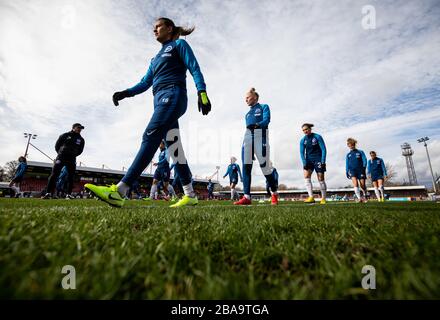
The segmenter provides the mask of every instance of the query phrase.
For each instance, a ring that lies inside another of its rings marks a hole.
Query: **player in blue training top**
[[[347,141],[347,145],[350,150],[346,157],[346,177],[352,181],[357,199],[358,202],[366,202],[366,183],[365,185],[366,177],[366,173],[367,159],[364,152],[356,148],[357,140],[348,137]],[[363,196],[361,198],[360,189],[363,193]]]
[[[174,169],[173,179],[171,186],[172,186],[174,191],[177,190],[178,194],[179,193],[183,192],[183,188],[179,178],[177,170],[174,170],[175,169],[176,165],[174,162],[170,167],[170,172]]]
[[[189,205],[196,205],[198,201],[191,182],[191,175],[183,149],[180,136],[178,119],[186,112],[188,100],[186,86],[186,71],[189,70],[195,82],[198,92],[198,106],[203,115],[207,115],[211,109],[211,105],[207,95],[205,82],[198,63],[191,48],[187,42],[179,37],[188,35],[193,32],[194,28],[188,29],[176,26],[173,21],[167,18],[158,18],[154,26],[155,39],[163,45],[157,55],[153,58],[146,74],[139,83],[132,87],[123,91],[114,93],[113,102],[117,106],[122,99],[143,93],[152,86],[154,98],[154,113],[143,135],[141,146],[132,164],[126,174],[118,184],[107,187],[88,184],[84,186],[97,196],[111,205],[121,207],[125,204],[123,198],[130,186],[141,174],[151,161],[162,139],[166,139],[167,146],[170,150],[170,154],[176,164],[176,168],[184,189],[184,195],[182,199],[170,207],[179,207]]]
[[[159,146],[160,151],[158,157],[158,162],[154,162],[153,164],[156,168],[154,173],[152,185],[150,192],[150,197],[144,200],[152,200],[157,198],[156,194],[158,193],[158,183],[162,182],[164,192],[166,196],[166,199],[168,199],[168,195],[175,197],[174,188],[169,184],[170,174],[170,169],[169,160],[170,156],[167,148],[164,141],[162,141]]]
[[[59,197],[65,196],[65,195],[67,191],[68,175],[68,171],[67,166],[63,166],[57,180],[56,185],[56,196]],[[66,197],[66,199],[70,199],[70,197]]]
[[[237,199],[237,201],[239,197],[238,193],[235,188],[239,180],[238,181],[239,177],[241,181],[243,181],[242,174],[240,168],[240,167],[236,162],[236,158],[232,156],[230,159],[230,163],[228,167],[226,172],[223,177],[224,178],[229,175],[230,188],[231,196],[231,201]]]
[[[269,185],[272,194],[271,199],[271,205],[278,205],[278,194],[277,190],[278,186],[274,176],[273,168],[270,164],[270,150],[268,132],[268,127],[270,120],[270,110],[268,104],[259,104],[259,95],[255,90],[255,88],[251,88],[246,95],[246,103],[250,108],[245,118],[246,126],[246,130],[242,147],[243,175],[243,182],[244,196],[238,201],[233,204],[238,205],[251,205],[251,176],[254,157],[257,158],[263,173]]]
[[[27,168],[27,161],[25,157],[21,156],[18,159],[18,165],[15,171],[14,177],[12,179],[9,184],[9,186],[14,192],[14,197],[18,198],[18,197],[22,196],[20,189],[21,184],[24,178],[25,173]]]
[[[214,194],[213,196],[214,188],[214,184],[211,180],[210,178],[208,181],[207,189],[208,191],[208,200],[210,200],[214,199]]]
[[[313,188],[311,178],[313,171],[316,171],[317,177],[320,184],[321,196],[320,204],[326,204],[326,191],[327,189],[325,180],[326,164],[326,146],[322,137],[319,134],[311,132],[314,125],[309,123],[302,124],[302,130],[305,135],[300,142],[300,154],[303,166],[305,183],[308,194],[308,198],[303,202],[310,203],[314,203],[315,201],[313,194]]]
[[[372,181],[374,189],[375,194],[379,202],[385,202],[384,185],[384,179],[387,178],[387,172],[384,160],[378,157],[375,151],[370,151],[371,159],[368,160],[367,165],[367,174]]]

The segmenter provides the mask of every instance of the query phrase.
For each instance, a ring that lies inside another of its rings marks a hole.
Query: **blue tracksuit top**
[[[231,180],[239,178],[238,177],[238,175],[240,176],[240,180],[242,180],[242,176],[241,172],[240,167],[238,164],[234,163],[229,165],[227,170],[223,177],[224,178],[228,175]]]
[[[387,174],[386,168],[384,163],[383,159],[377,157],[373,159],[369,159],[367,163],[367,172],[369,175],[378,176],[386,176]]]
[[[22,178],[24,175],[27,168],[27,164],[24,162],[19,162],[18,166],[17,167],[15,172],[14,179],[18,178]]]
[[[260,104],[258,103],[253,106],[250,109],[246,115],[245,119],[246,121],[246,127],[257,125],[262,129],[267,129],[270,121],[270,110],[268,105],[266,104]]]
[[[367,159],[364,152],[363,151],[358,149],[354,149],[349,152],[346,157],[346,174],[347,172],[347,175],[349,170],[353,171],[357,170],[361,170],[367,167]]]
[[[68,167],[64,166],[61,171],[59,176],[57,180],[56,186],[57,190],[62,190],[66,181],[67,181],[68,173],[67,168]]]
[[[322,163],[326,163],[326,147],[323,139],[320,135],[315,133],[311,133],[310,135],[306,135],[301,139],[300,144],[300,152],[301,158],[303,165],[306,165],[307,160],[312,161],[317,161]]]
[[[157,168],[161,170],[164,169],[168,169],[169,167],[169,154],[167,148],[164,148],[162,151],[161,149],[158,157]]]
[[[208,191],[212,192],[214,188],[214,184],[211,182],[209,182],[207,187]]]
[[[156,56],[152,59],[146,75],[142,78],[138,84],[128,89],[129,93],[132,95],[136,95],[146,91],[153,85],[153,95],[162,88],[174,84],[186,89],[186,70],[188,69],[192,75],[195,82],[196,87],[198,91],[207,89],[198,63],[191,48],[186,41],[182,39],[171,40],[163,44],[161,49]]]

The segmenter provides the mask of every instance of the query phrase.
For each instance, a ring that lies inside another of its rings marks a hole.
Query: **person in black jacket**
[[[76,165],[76,157],[82,153],[84,148],[85,142],[80,133],[84,126],[78,123],[72,125],[72,130],[61,135],[58,139],[55,145],[55,149],[58,155],[54,163],[51,174],[49,177],[45,196],[42,197],[46,199],[52,198],[57,179],[63,167],[66,166],[68,173],[68,179],[66,200],[75,198],[71,194],[73,186],[73,182]]]

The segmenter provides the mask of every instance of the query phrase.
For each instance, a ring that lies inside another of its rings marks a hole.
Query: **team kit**
[[[192,175],[182,145],[178,119],[186,113],[188,101],[186,85],[186,75],[187,69],[192,76],[198,93],[198,111],[207,116],[211,109],[211,104],[207,94],[204,78],[196,58],[189,44],[179,37],[189,35],[194,29],[177,26],[169,18],[158,18],[154,25],[154,34],[157,41],[163,46],[152,60],[146,73],[136,85],[127,89],[113,94],[113,104],[118,107],[121,100],[141,94],[152,87],[154,99],[154,112],[143,134],[140,148],[123,178],[116,184],[109,186],[100,186],[88,183],[84,185],[85,189],[112,206],[123,207],[126,195],[138,182],[139,177],[153,159],[158,149],[160,150],[158,161],[152,163],[156,168],[148,201],[155,199],[159,188],[173,201],[172,208],[197,205],[198,201],[192,185]],[[241,149],[242,171],[235,157],[231,157],[230,162],[224,177],[229,176],[231,199],[235,205],[251,205],[251,176],[254,159],[258,160],[262,172],[265,177],[267,190],[271,195],[271,205],[278,205],[278,173],[270,160],[269,125],[271,116],[269,105],[260,103],[259,93],[252,87],[244,96],[249,109],[245,117],[246,128]],[[384,184],[387,174],[383,159],[379,158],[374,150],[370,152],[371,159],[367,160],[365,153],[356,147],[357,141],[352,138],[347,138],[348,151],[345,168],[347,178],[352,181],[357,202],[366,202],[366,178],[371,178],[378,201],[384,202]],[[327,187],[325,182],[326,162],[326,146],[322,136],[312,131],[313,124],[305,123],[301,126],[304,136],[300,142],[300,152],[308,198],[303,202],[314,203],[312,180],[312,172],[316,172],[321,194],[320,204],[325,204]],[[51,198],[56,184],[56,180],[63,168],[67,168],[69,179],[68,196],[71,191],[75,160],[84,148],[84,140],[79,133],[85,128],[77,123],[72,127],[72,131],[65,134],[63,138],[58,139],[56,148],[58,155],[49,180],[47,190],[43,198]],[[174,190],[177,183],[182,187],[183,197],[178,199]],[[240,180],[243,184],[243,195],[240,199],[236,187]],[[22,178],[22,167],[13,179],[15,184]],[[208,191],[212,199],[213,184],[209,180]],[[173,184],[169,184],[171,170],[174,170]]]

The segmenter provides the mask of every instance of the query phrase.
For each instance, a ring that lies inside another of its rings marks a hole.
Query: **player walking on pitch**
[[[317,177],[320,185],[321,195],[321,204],[326,204],[326,191],[327,189],[325,180],[326,164],[326,146],[321,135],[312,132],[313,124],[306,123],[302,125],[302,129],[304,136],[300,142],[300,154],[303,166],[305,183],[308,194],[308,198],[303,202],[308,203],[314,203],[315,201],[313,194],[313,188],[311,178],[313,171],[316,171]]]
[[[384,191],[384,180],[387,176],[387,171],[383,159],[377,157],[376,151],[370,151],[371,159],[368,160],[367,165],[367,174],[372,181],[374,189],[375,194],[379,202],[385,202]]]
[[[76,123],[72,125],[72,130],[61,135],[58,139],[55,145],[55,149],[58,155],[54,162],[51,174],[48,179],[48,182],[46,190],[46,194],[41,198],[45,199],[49,199],[53,197],[53,193],[56,186],[56,183],[62,169],[65,165],[68,173],[67,184],[68,182],[66,199],[73,199],[75,198],[71,195],[73,187],[74,178],[76,167],[76,157],[82,154],[85,145],[85,141],[80,132],[85,128],[80,123]]]
[[[162,181],[163,185],[163,189],[166,196],[170,195],[174,197],[175,195],[173,187],[169,184],[170,172],[169,157],[169,153],[165,145],[165,141],[162,141],[159,146],[160,152],[158,158],[158,162],[152,165],[157,167],[154,173],[152,186],[150,192],[150,197],[143,200],[152,200],[156,199],[156,195],[158,191],[158,183]]]
[[[10,180],[9,186],[13,189],[14,193],[14,197],[18,198],[19,197],[21,196],[21,192],[20,189],[22,180],[23,182],[25,171],[26,173],[27,165],[27,161],[25,157],[21,156],[18,159],[18,165],[15,171],[14,177]]]
[[[183,185],[184,195],[182,199],[170,207],[179,207],[189,205],[194,205],[198,203],[191,181],[191,173],[182,146],[180,136],[178,119],[185,113],[187,108],[186,71],[189,70],[195,82],[198,92],[198,107],[204,116],[211,111],[211,105],[207,95],[205,82],[198,63],[191,48],[187,42],[179,37],[191,34],[195,30],[176,26],[173,21],[167,18],[158,18],[154,25],[154,34],[157,41],[161,43],[162,47],[152,61],[146,74],[138,84],[121,92],[116,92],[113,96],[113,102],[117,106],[122,99],[143,93],[152,86],[154,98],[154,112],[143,135],[141,146],[132,164],[126,174],[118,184],[108,187],[88,184],[84,186],[101,199],[114,206],[122,207],[124,203],[123,197],[130,186],[140,175],[152,159],[161,141],[165,139],[170,155],[176,164],[175,168]]]
[[[355,194],[358,202],[366,202],[366,184],[365,186],[367,160],[364,152],[356,148],[357,140],[348,137],[347,141],[347,145],[350,150],[346,157],[346,174],[347,178],[351,180],[353,184]],[[361,197],[360,191],[361,189],[364,195]]]
[[[237,159],[235,157],[231,157],[230,159],[230,163],[228,167],[226,172],[223,177],[224,178],[229,175],[230,188],[231,196],[231,200],[236,200],[240,199],[238,193],[235,188],[238,182],[238,177],[242,181],[243,181],[242,174],[240,168],[240,167],[236,162]]]
[[[246,130],[242,147],[243,175],[243,182],[244,196],[238,201],[233,204],[238,205],[251,205],[251,199],[250,193],[251,185],[251,177],[254,155],[258,160],[263,173],[269,185],[272,194],[271,199],[271,205],[278,205],[278,198],[277,185],[272,167],[270,163],[270,150],[268,136],[268,127],[270,120],[270,110],[268,105],[258,103],[259,95],[253,87],[247,92],[245,100],[250,109],[246,115]]]

